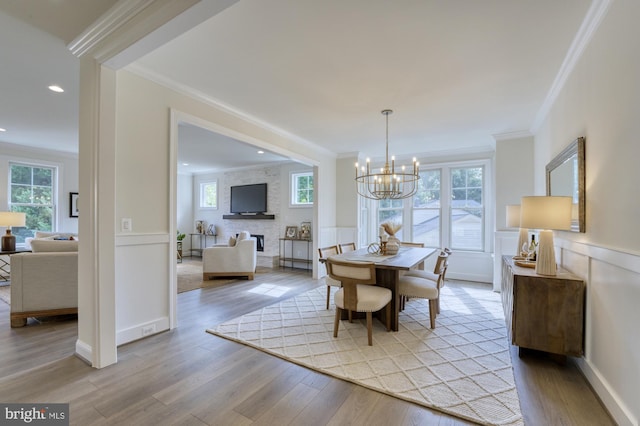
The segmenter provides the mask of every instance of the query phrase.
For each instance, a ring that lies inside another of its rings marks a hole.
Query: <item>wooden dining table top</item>
[[[382,255],[369,253],[367,249],[364,248],[332,256],[334,258],[347,261],[353,261],[374,262],[377,269],[410,270],[422,262],[437,251],[437,249],[431,248],[409,247],[401,247],[396,255]]]

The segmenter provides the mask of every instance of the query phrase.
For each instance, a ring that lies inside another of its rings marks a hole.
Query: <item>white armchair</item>
[[[257,243],[256,238],[252,237],[248,237],[248,233],[243,232],[234,246],[217,246],[206,248],[202,251],[203,271],[203,280],[209,280],[216,277],[245,276],[250,280],[253,280],[257,264],[257,255],[256,251]]]

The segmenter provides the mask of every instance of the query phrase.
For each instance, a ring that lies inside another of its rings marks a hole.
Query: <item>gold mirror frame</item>
[[[577,196],[578,200],[577,205],[577,220],[572,220],[571,232],[586,232],[585,219],[585,211],[586,207],[585,200],[585,137],[579,137],[547,164],[546,169],[546,195],[568,195],[570,194],[553,193],[552,188],[552,172],[575,157],[577,160],[577,170],[572,170],[572,173],[578,181],[568,183],[577,188]]]

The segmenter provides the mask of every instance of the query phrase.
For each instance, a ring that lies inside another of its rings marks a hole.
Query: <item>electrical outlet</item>
[[[156,328],[155,324],[153,324],[142,328],[142,335],[143,337],[146,336],[153,334],[156,330]]]

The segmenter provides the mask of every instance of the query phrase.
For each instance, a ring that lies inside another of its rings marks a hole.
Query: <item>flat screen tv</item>
[[[230,208],[230,212],[235,214],[250,213],[265,213],[267,210],[267,183],[261,183],[259,184],[255,184],[236,186],[232,186],[230,189],[231,193]]]

